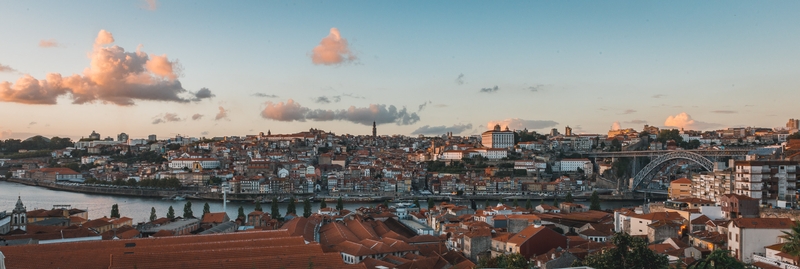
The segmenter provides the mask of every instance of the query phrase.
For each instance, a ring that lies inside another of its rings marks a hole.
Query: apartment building
[[[791,207],[795,205],[795,200],[794,196],[796,191],[797,171],[798,162],[790,161],[736,161],[734,164],[735,194],[743,195],[761,200],[761,204],[770,204],[777,207]]]

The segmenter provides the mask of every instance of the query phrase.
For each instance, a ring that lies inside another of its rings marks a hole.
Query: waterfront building
[[[792,161],[781,161],[767,160],[765,161],[738,161],[734,162],[735,176],[735,194],[743,195],[760,200],[762,204],[770,204],[773,206],[783,208],[795,206],[795,194],[797,178],[797,172],[798,162]]]

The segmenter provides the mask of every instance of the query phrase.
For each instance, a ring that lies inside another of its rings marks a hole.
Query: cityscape
[[[136,1],[101,3],[0,3],[0,14],[20,24],[0,26],[10,39],[0,45],[0,148],[0,269],[11,268],[527,268],[550,269],[671,268],[800,269],[800,122],[797,107],[799,26],[798,3],[673,3],[457,2],[234,2]]]

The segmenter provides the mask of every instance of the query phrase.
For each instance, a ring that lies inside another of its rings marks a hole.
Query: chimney
[[[541,227],[541,220],[534,220],[534,227],[537,228]]]

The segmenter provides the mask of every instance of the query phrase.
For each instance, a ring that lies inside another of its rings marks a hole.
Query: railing
[[[777,266],[781,268],[788,269],[800,269],[800,266],[798,266],[787,263],[777,260],[768,258],[764,256],[762,256],[758,254],[753,254],[752,258],[754,263],[755,262],[761,262]]]

